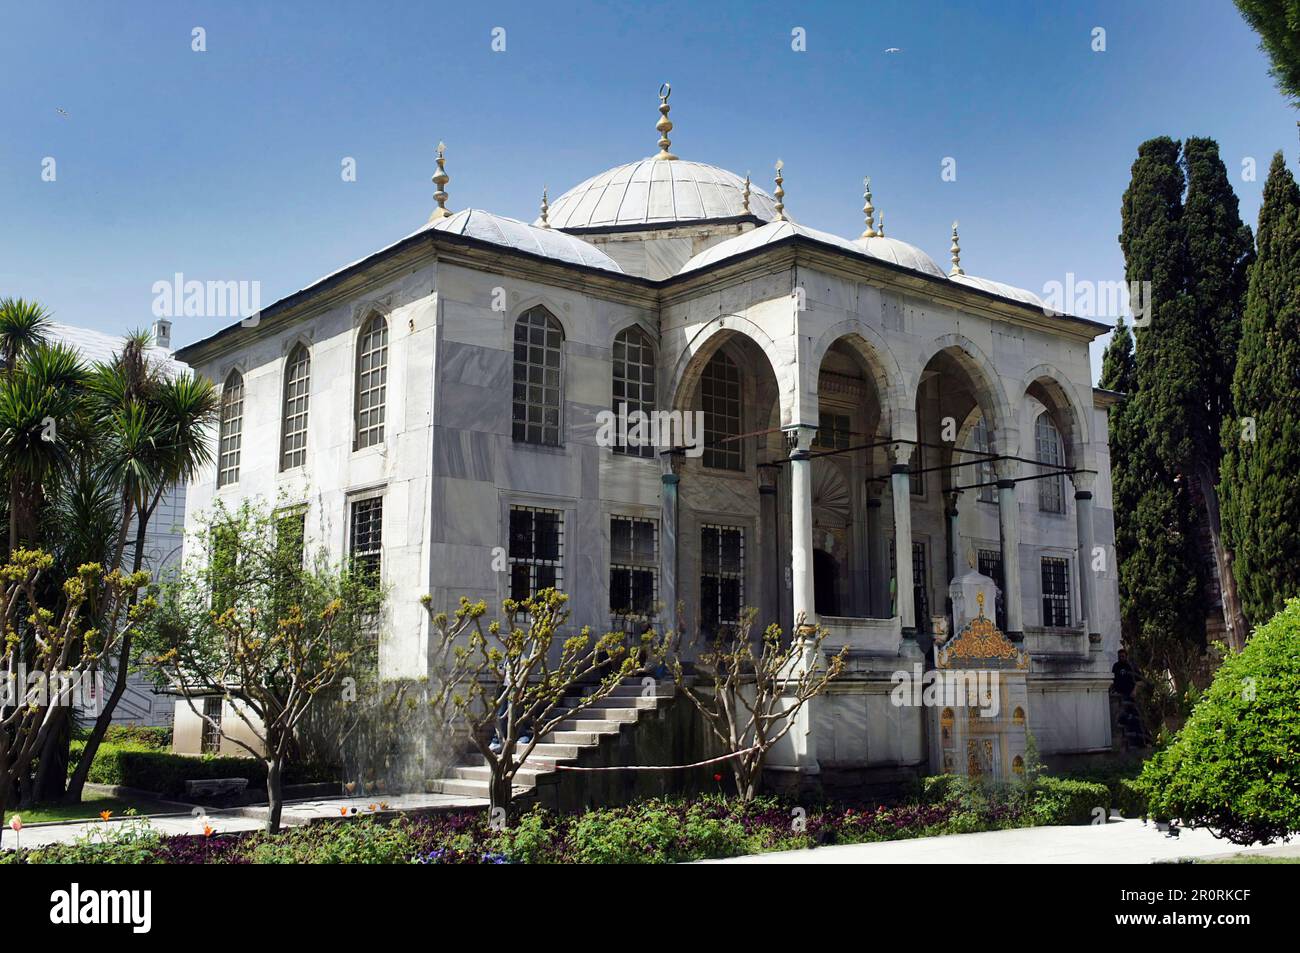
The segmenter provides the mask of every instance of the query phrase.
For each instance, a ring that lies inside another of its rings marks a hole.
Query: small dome
[[[859,250],[872,257],[916,271],[942,278],[947,276],[927,254],[917,247],[894,238],[877,236],[866,238],[861,238],[853,243]]]
[[[1047,308],[1039,296],[1029,291],[1011,286],[1004,283],[964,274],[950,275],[950,280],[996,295],[1040,308]]]
[[[796,235],[858,255],[862,254],[861,249],[851,242],[838,236],[784,220],[773,221],[716,244],[697,254],[687,261],[678,272],[679,275],[710,266],[720,261]]]
[[[580,239],[554,230],[537,227],[523,222],[476,209],[464,209],[445,218],[438,219],[421,230],[432,230],[452,233],[551,259],[621,273],[622,269],[614,260],[594,246]]]
[[[775,203],[771,196],[750,184],[749,211],[744,208],[744,179],[724,169],[702,163],[679,159],[665,160],[647,158],[608,170],[585,181],[566,192],[549,205],[548,221],[552,228],[570,230],[703,222],[752,216],[767,222],[775,218]]]

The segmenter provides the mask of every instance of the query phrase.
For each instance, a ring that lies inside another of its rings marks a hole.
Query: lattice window
[[[652,616],[655,612],[658,576],[658,556],[657,521],[613,515],[610,525],[610,611],[616,615]]]
[[[515,441],[548,446],[559,446],[561,442],[561,418],[563,403],[562,326],[545,308],[538,306],[525,311],[515,323],[514,340],[512,432]]]
[[[203,698],[203,719],[200,748],[202,754],[217,754],[220,750],[223,699],[216,697]]]
[[[563,590],[563,511],[524,506],[511,506],[509,515],[510,598],[521,601],[527,599],[548,588]]]
[[[1039,511],[1053,513],[1065,513],[1064,476],[1057,468],[1064,465],[1063,446],[1059,432],[1048,414],[1043,412],[1036,420],[1035,432],[1036,457],[1041,463],[1050,465],[1040,467],[1038,472],[1052,475],[1039,478]]]
[[[705,524],[701,530],[701,631],[706,635],[715,635],[723,628],[738,626],[744,599],[744,532],[742,528]]]
[[[976,492],[978,500],[984,502],[997,502],[997,489],[995,485],[997,478],[995,465],[990,458],[977,458],[970,468],[973,472],[973,483],[982,484]],[[991,453],[992,443],[986,419],[982,413],[970,431],[969,449],[985,453]]]
[[[217,483],[218,487],[235,483],[239,478],[244,408],[244,383],[242,375],[238,370],[230,372],[221,395],[219,433],[219,449]]]
[[[1043,618],[1043,625],[1050,627],[1067,627],[1071,625],[1071,612],[1069,582],[1069,563],[1065,558],[1043,557],[1041,561]]]
[[[383,498],[377,496],[354,501],[351,506],[349,554],[354,567],[370,585],[378,587],[381,581],[382,555]]]
[[[1003,561],[1001,552],[997,550],[980,549],[977,555],[979,572],[993,580],[997,587],[997,592],[995,598],[995,622],[1000,629],[1005,630],[1005,615]]]
[[[823,412],[819,414],[819,425],[812,447],[825,450],[847,450],[851,445],[851,417],[847,414],[827,413]]]
[[[299,343],[290,353],[286,362],[282,422],[282,448],[281,469],[285,471],[305,464],[309,405],[310,377],[310,356],[306,347]]]
[[[385,423],[388,350],[388,324],[382,315],[371,315],[364,326],[358,340],[356,380],[356,394],[355,449],[361,449],[383,443]]]
[[[741,395],[741,376],[738,366],[724,353],[718,350],[705,366],[700,385],[705,447],[702,460],[705,467],[741,471],[744,467],[741,442],[738,438],[742,432]]]
[[[613,372],[612,409],[616,415],[624,413],[628,415],[639,411],[647,415],[654,412],[656,403],[655,382],[655,358],[651,343],[647,335],[638,328],[627,328],[616,337],[613,352]],[[641,446],[626,446],[616,443],[613,451],[650,458],[655,455],[655,447],[648,443]]]

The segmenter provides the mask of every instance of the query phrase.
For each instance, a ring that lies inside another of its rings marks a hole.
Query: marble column
[[[888,539],[885,531],[883,505],[883,488],[878,489],[869,483],[868,488],[867,513],[869,593],[869,604],[868,615],[873,618],[889,618],[891,614],[889,591],[889,566]]]
[[[1092,645],[1100,645],[1101,640],[1097,604],[1098,584],[1092,568],[1094,541],[1093,512],[1093,491],[1096,475],[1092,473],[1073,473],[1071,478],[1076,490],[1077,560],[1080,597],[1079,601],[1080,621]]]
[[[666,629],[676,629],[678,625],[677,611],[678,607],[678,577],[677,573],[678,559],[677,541],[678,533],[678,498],[679,476],[674,470],[676,457],[670,453],[661,455],[664,471],[661,475],[660,567],[659,593],[662,606],[662,626]]]
[[[911,489],[909,460],[913,449],[911,444],[895,444],[893,451],[894,461],[891,467],[891,491],[894,521],[895,575],[895,592],[896,612],[899,618],[904,639],[915,639],[917,632],[912,556]]]
[[[809,450],[817,428],[800,425],[785,431],[790,452],[791,520],[792,542],[791,570],[793,593],[793,611],[796,627],[802,617],[806,626],[815,626],[817,622],[814,595],[811,461]]]
[[[1017,465],[1015,461],[1008,460],[998,463],[998,494],[1004,598],[1007,635],[1012,641],[1022,641],[1024,631],[1019,552],[1019,521],[1020,517],[1016,495],[1017,484],[1014,479]]]
[[[779,519],[779,501],[776,471],[769,465],[760,465],[759,472],[760,515],[761,527],[760,542],[762,549],[760,556],[760,596],[758,628],[762,631],[771,623],[781,623],[782,568],[780,564]]]
[[[955,491],[948,494],[948,508],[944,511],[948,521],[949,553],[949,582],[962,575],[963,551],[961,540],[959,514],[960,491]]]

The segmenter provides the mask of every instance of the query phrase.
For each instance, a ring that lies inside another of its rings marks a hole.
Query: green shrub
[[[97,784],[126,786],[170,797],[184,796],[186,781],[222,778],[247,778],[250,788],[264,787],[266,780],[266,764],[259,759],[224,756],[185,756],[157,750],[135,743],[121,745],[104,743],[99,748],[87,779]],[[337,776],[329,766],[290,764],[286,765],[284,784],[294,784],[333,780]],[[75,745],[74,757],[80,759],[83,745]]]
[[[260,835],[251,839],[241,852],[246,861],[259,864],[389,864],[406,863],[417,848],[407,824],[400,820],[391,824],[380,824],[367,818],[347,821],[320,823],[285,830],[274,836]]]
[[[1040,776],[1035,781],[1030,809],[1034,823],[1044,825],[1072,825],[1092,823],[1096,817],[1095,810],[1100,807],[1108,817],[1111,800],[1111,792],[1105,784],[1050,776]]]
[[[153,750],[168,750],[172,744],[172,728],[163,726],[112,725],[106,730],[103,741],[107,743],[136,745]]]
[[[1236,844],[1270,843],[1300,832],[1300,667],[1300,599],[1291,599],[1280,613],[1254,631],[1242,652],[1227,655],[1199,704],[1170,744],[1147,762],[1139,782],[1149,795],[1149,813],[1162,820],[1179,819],[1187,826],[1208,828]]]
[[[1148,812],[1148,800],[1146,791],[1136,779],[1124,778],[1117,778],[1109,786],[1112,796],[1112,807],[1118,810],[1123,817],[1134,818],[1146,816]]]

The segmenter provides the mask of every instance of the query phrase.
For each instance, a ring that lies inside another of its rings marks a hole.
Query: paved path
[[[1040,827],[854,845],[831,846],[813,849],[770,853],[704,863],[857,864],[1010,864],[1015,863],[1048,864],[1132,863],[1141,864],[1185,858],[1204,858],[1263,851],[1278,852],[1264,847],[1239,848],[1203,830],[1181,832],[1178,838],[1171,838],[1139,820],[1113,819],[1104,825]]]
[[[282,813],[282,824],[289,827],[305,825],[314,819],[340,817],[340,809],[356,809],[359,815],[372,814],[369,806],[382,800],[392,812],[418,813],[487,807],[487,799],[437,794],[391,795],[382,799],[358,798],[332,798],[287,802]],[[221,833],[258,830],[265,826],[267,807],[262,805],[230,809],[196,809],[190,813],[150,815],[147,819],[151,827],[163,834],[202,834],[205,822]],[[87,833],[120,826],[132,822],[127,817],[114,817],[106,822],[100,820],[54,823],[25,826],[21,833],[21,846],[31,848],[48,844],[72,842]],[[11,848],[15,846],[15,834],[6,827],[0,837],[0,846]]]

